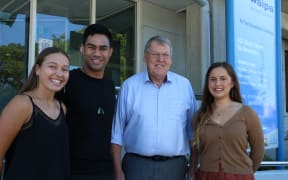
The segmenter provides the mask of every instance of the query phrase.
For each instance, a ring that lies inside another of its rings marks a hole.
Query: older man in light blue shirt
[[[144,54],[144,59],[147,65],[147,71],[139,73],[127,79],[121,87],[118,98],[116,111],[113,122],[111,142],[115,173],[115,179],[120,180],[146,180],[150,179],[157,180],[180,180],[185,178],[186,162],[185,156],[189,154],[189,142],[192,137],[192,117],[196,109],[196,100],[189,80],[184,77],[170,71],[172,48],[170,41],[159,36],[155,36],[150,39],[145,46]],[[126,153],[121,166],[121,150],[123,146]]]

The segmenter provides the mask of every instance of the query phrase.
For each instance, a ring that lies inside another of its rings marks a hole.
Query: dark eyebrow
[[[48,64],[58,64],[56,62],[50,61],[48,62],[46,63]]]
[[[87,43],[87,46],[91,46],[96,47],[97,45],[91,43]],[[109,49],[110,46],[105,44],[103,45],[99,45],[99,47],[108,47]]]

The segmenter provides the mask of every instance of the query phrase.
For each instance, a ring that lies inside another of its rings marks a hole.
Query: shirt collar
[[[152,80],[150,78],[147,70],[146,69],[144,74],[145,76],[144,75],[145,82],[152,82]],[[170,72],[168,71],[164,81],[164,83],[171,82],[172,80],[170,74]]]

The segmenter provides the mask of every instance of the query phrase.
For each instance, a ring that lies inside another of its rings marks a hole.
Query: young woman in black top
[[[57,48],[51,47],[45,49],[40,53],[36,62],[26,82],[20,91],[7,105],[3,110],[0,117],[0,162],[5,158],[6,160],[5,167],[5,172],[2,172],[5,180],[16,180],[20,179],[39,180],[63,180],[68,179],[70,173],[69,160],[68,133],[65,117],[66,109],[64,104],[54,98],[55,93],[63,88],[67,82],[69,75],[69,58],[65,52]],[[0,174],[4,168],[0,163]]]

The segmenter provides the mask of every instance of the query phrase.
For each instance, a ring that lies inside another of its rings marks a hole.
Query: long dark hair
[[[196,145],[199,149],[200,137],[200,130],[205,124],[213,113],[213,110],[214,98],[211,94],[208,87],[208,82],[210,74],[210,72],[214,69],[219,67],[223,67],[227,72],[231,79],[234,85],[231,89],[229,93],[230,99],[233,101],[237,102],[242,103],[242,99],[240,91],[240,87],[238,79],[236,73],[233,68],[229,63],[225,62],[216,62],[211,65],[207,71],[205,78],[205,81],[203,91],[203,96],[201,105],[193,121],[193,129],[196,130],[196,136],[194,141],[194,145]]]
[[[37,88],[38,84],[38,75],[37,77],[35,70],[36,72],[36,68],[37,64],[40,68],[45,59],[48,55],[56,53],[60,53],[67,57],[69,60],[69,56],[66,53],[66,52],[59,48],[53,47],[49,47],[41,51],[41,53],[39,54],[37,59],[34,65],[33,66],[31,71],[28,77],[28,78],[20,90],[19,94],[23,93],[27,91],[33,90],[33,89]]]

